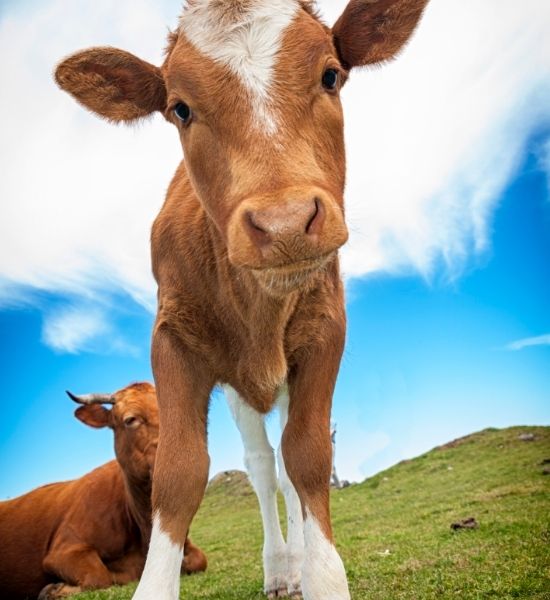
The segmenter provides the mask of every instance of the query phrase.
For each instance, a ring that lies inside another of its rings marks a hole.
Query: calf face
[[[127,476],[137,480],[150,480],[153,472],[158,440],[159,421],[155,388],[150,383],[136,383],[112,394],[93,394],[77,396],[68,392],[70,398],[83,405],[75,410],[75,416],[84,423],[95,428],[110,427],[114,433],[116,458]],[[105,408],[104,404],[112,404],[112,409]]]
[[[339,94],[352,67],[383,62],[393,57],[412,33],[427,0],[352,0],[332,30],[321,23],[311,2],[304,0],[188,0],[177,30],[170,37],[165,62],[160,69],[118,49],[96,48],[77,53],[60,64],[55,74],[58,84],[91,110],[110,120],[129,122],[159,111],[178,128],[186,159],[185,165],[196,194],[226,244],[229,259],[235,266],[251,270],[262,286],[272,292],[287,292],[305,283],[348,238],[343,213],[345,166],[342,111]]]
[[[348,238],[343,216],[344,160],[343,119],[338,94],[346,75],[340,64],[329,32],[295,1],[279,0],[275,2],[253,2],[243,11],[243,3],[196,2],[184,11],[178,31],[172,38],[168,56],[163,69],[167,92],[167,117],[178,126],[192,183],[203,205],[226,241],[229,258],[234,265],[252,269],[263,283],[266,269],[270,277],[308,272],[322,264]]]

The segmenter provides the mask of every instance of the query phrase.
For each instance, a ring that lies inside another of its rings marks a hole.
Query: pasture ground
[[[413,600],[550,599],[550,474],[544,474],[550,465],[550,436],[550,427],[514,427],[505,430],[487,429],[440,447],[412,460],[405,461],[358,484],[332,493],[333,522],[338,546],[347,568],[353,600]],[[262,600],[261,524],[255,496],[242,473],[232,472],[218,476],[210,486],[192,528],[191,537],[208,554],[209,566],[207,573],[182,579],[181,598],[188,600]],[[75,595],[74,600],[129,600],[136,586],[131,586]],[[451,523],[473,516],[479,524],[479,528],[451,531]],[[521,441],[520,434],[534,434],[534,441]]]

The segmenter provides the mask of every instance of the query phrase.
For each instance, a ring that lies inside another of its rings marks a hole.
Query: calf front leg
[[[214,378],[204,364],[196,357],[186,352],[179,341],[161,327],[157,327],[153,338],[152,351],[152,361],[158,399],[160,423],[158,447],[153,478],[153,528],[145,567],[133,600],[176,600],[179,596],[179,579],[187,533],[192,520],[201,502],[208,479],[209,461],[206,439],[206,426],[209,395],[214,383]]]
[[[304,557],[304,536],[302,510],[300,499],[287,473],[282,453],[282,443],[278,451],[279,477],[279,485],[284,497],[287,515],[287,539],[286,543],[287,553],[287,583],[289,595],[298,598],[301,592],[302,569]],[[281,431],[285,430],[288,419],[288,392],[285,388],[278,401],[280,413]]]
[[[287,472],[300,498],[304,520],[305,555],[302,572],[302,591],[305,600],[346,600],[350,598],[344,566],[334,545],[331,526],[329,500],[332,453],[330,434],[330,416],[333,392],[344,341],[344,328],[335,323],[333,330],[327,334],[324,347],[317,346],[307,349],[300,358],[289,379],[289,394],[290,398],[288,420],[282,437],[282,451]]]
[[[264,570],[264,590],[269,598],[275,598],[287,595],[287,566],[285,542],[281,531],[277,503],[277,481],[274,452],[269,442],[265,428],[264,416],[245,403],[233,388],[225,386],[224,391],[233,416],[241,435],[245,452],[244,460],[250,480],[258,498],[262,519],[264,535],[263,560]]]

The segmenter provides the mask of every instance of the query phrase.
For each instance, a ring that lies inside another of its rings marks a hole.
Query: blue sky
[[[441,33],[442,23],[455,28],[468,21],[468,1],[461,6],[433,7],[401,61],[387,70],[355,75],[344,95],[350,167],[347,201],[352,240],[343,255],[348,299],[348,339],[334,401],[334,419],[338,425],[337,468],[343,478],[358,479],[450,439],[489,426],[550,422],[550,98],[549,43],[538,44],[540,18],[521,23],[521,9],[502,14],[502,28],[485,45],[508,49],[488,67],[483,64],[483,47],[466,50],[477,35],[471,31],[464,48],[440,47],[450,30]],[[113,16],[103,1],[76,35],[69,26],[52,41],[51,30],[59,13],[75,19],[81,7],[46,1],[39,12],[34,3],[1,3],[0,40],[19,44],[2,68],[4,77],[16,74],[20,95],[3,90],[5,145],[1,148],[5,174],[0,185],[0,344],[5,407],[0,427],[0,498],[15,496],[39,484],[77,476],[113,457],[111,433],[88,429],[72,416],[73,406],[63,392],[113,391],[135,380],[151,380],[148,345],[154,310],[154,287],[148,270],[148,230],[180,153],[174,133],[158,119],[131,131],[110,127],[85,114],[50,83],[51,66],[65,53],[93,43],[113,43],[157,62],[165,26],[174,23],[175,5],[135,2],[133,20],[116,25],[130,5],[124,0]],[[210,418],[211,471],[242,467],[240,440],[221,395],[214,395]],[[510,49],[507,45],[514,27],[532,29]],[[320,3],[331,20],[343,3]],[[380,106],[392,114],[392,123],[377,124]],[[26,106],[26,96],[42,98],[42,114],[37,118],[35,102]],[[498,3],[487,0],[485,17],[498,9]],[[274,440],[278,420],[270,418],[270,431]],[[145,43],[141,40],[150,29],[158,36]],[[81,164],[102,175],[90,179]],[[455,75],[446,79],[447,67],[457,64]],[[407,102],[393,92],[407,88]],[[540,1],[530,7],[549,14]],[[412,75],[425,84],[409,87]],[[449,24],[445,12],[456,10]],[[522,68],[527,55],[532,69]]]

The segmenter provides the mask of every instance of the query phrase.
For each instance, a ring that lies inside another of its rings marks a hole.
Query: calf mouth
[[[311,286],[324,271],[330,262],[332,258],[336,256],[336,251],[332,251],[320,256],[308,259],[304,259],[291,263],[277,265],[259,269],[251,269],[254,276],[263,289],[274,295],[285,295],[294,291]]]

